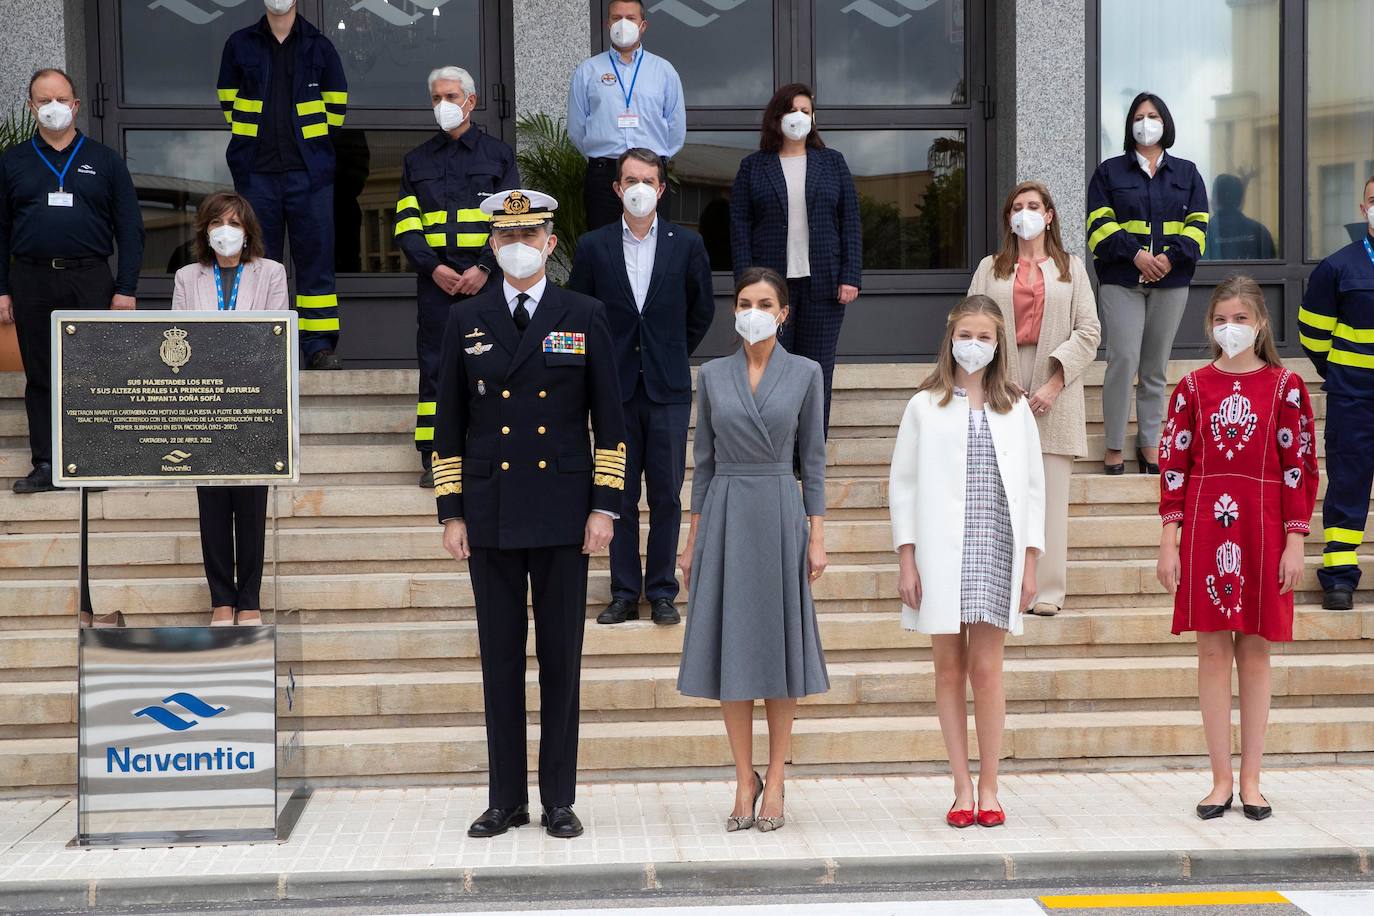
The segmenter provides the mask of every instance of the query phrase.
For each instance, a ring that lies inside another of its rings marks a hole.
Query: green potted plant
[[[0,124],[0,155],[12,147],[29,140],[35,129],[34,121],[28,106],[22,106],[8,115]],[[0,371],[22,371],[22,366],[17,343],[16,328],[13,323],[0,324]]]
[[[556,280],[565,280],[570,271],[578,239],[586,232],[587,224],[583,195],[587,163],[586,159],[569,138],[563,120],[540,113],[522,116],[517,122],[517,161],[525,187],[552,195],[559,203],[554,220],[554,231],[558,238],[558,246],[550,258],[551,272]]]

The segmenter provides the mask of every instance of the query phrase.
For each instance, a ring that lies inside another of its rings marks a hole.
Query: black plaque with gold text
[[[287,482],[297,479],[295,324],[291,312],[57,312],[53,317],[54,477],[59,484],[73,486],[103,483],[240,481]]]

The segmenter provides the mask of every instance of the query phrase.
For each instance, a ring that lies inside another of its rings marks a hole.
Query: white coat
[[[969,410],[968,398],[957,396],[942,408],[938,391],[922,391],[911,398],[904,413],[896,441],[890,475],[889,501],[895,548],[912,543],[923,592],[920,609],[902,606],[902,628],[929,634],[955,634],[961,630],[961,570],[963,553]],[[1022,634],[1021,587],[1026,549],[1044,550],[1044,474],[1037,425],[1026,399],[1018,399],[1011,410],[1003,415],[987,407],[985,414],[997,453],[998,466],[1007,498],[1014,539],[1010,618],[1012,635]]]

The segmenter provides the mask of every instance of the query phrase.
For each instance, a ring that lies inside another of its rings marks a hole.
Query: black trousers
[[[685,459],[691,403],[661,404],[650,400],[641,377],[634,393],[623,405],[626,430],[626,471],[624,499],[610,548],[612,596],[637,603],[642,594],[649,602],[660,598],[675,599],[679,590],[675,567],[681,524],[681,490],[685,475]],[[641,475],[646,485],[650,527],[645,565],[641,572],[639,545],[639,511]]]
[[[813,296],[810,277],[787,280],[790,300],[789,320],[779,329],[778,340],[788,352],[814,360],[822,367],[825,397],[824,414],[825,430],[828,437],[832,390],[832,383],[838,342],[846,308],[836,299],[820,299]]]
[[[584,203],[587,216],[588,231],[613,223],[622,217],[623,206],[612,185],[617,180],[615,158],[589,159],[584,186]],[[665,193],[659,203],[658,211],[664,218],[668,218],[669,192]],[[666,168],[667,160],[663,159]]]
[[[202,553],[213,606],[230,606],[240,610],[261,610],[260,591],[263,573],[268,488],[264,486],[197,486]]]
[[[416,348],[419,372],[419,384],[415,438],[416,449],[427,459],[433,448],[443,340],[451,305],[470,297],[462,295],[450,296],[437,286],[430,277],[422,274],[417,279],[417,325]]]
[[[84,267],[60,270],[47,266],[29,264],[16,260],[11,265],[10,282],[18,344],[26,378],[25,403],[33,465],[52,462],[51,387],[51,314],[58,309],[108,309],[114,293],[114,281],[107,262],[96,262]]]
[[[1363,543],[1370,502],[1371,486],[1374,482],[1374,400],[1328,394],[1326,400],[1325,439],[1327,485],[1322,507],[1322,522],[1326,541],[1322,568],[1318,570],[1318,579],[1324,591],[1339,588],[1357,589],[1361,576],[1357,553]]]
[[[489,765],[489,806],[507,808],[528,803],[525,688],[527,624],[527,596],[532,589],[536,655],[539,666],[540,710],[539,784],[541,804],[546,807],[572,805],[575,800],[580,698],[580,668],[585,623],[588,559],[577,545],[511,550],[473,548],[468,563],[475,599],[482,670]]]

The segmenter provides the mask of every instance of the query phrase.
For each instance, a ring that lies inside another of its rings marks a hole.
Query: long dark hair
[[[1170,149],[1175,143],[1175,122],[1168,107],[1160,97],[1150,92],[1141,92],[1134,99],[1128,108],[1126,116],[1123,147],[1126,154],[1134,153],[1137,145],[1133,135],[1133,125],[1136,112],[1143,102],[1148,101],[1152,103],[1160,115],[1164,128],[1159,144],[1162,149]]]
[[[261,226],[250,203],[243,196],[231,191],[218,191],[210,194],[203,199],[197,210],[194,227],[194,256],[202,266],[212,266],[215,262],[215,254],[208,240],[209,224],[227,211],[232,211],[242,224],[245,237],[240,259],[245,263],[265,256]]]
[[[781,118],[792,110],[793,100],[798,96],[805,96],[810,100],[813,107],[813,121],[811,131],[805,141],[806,149],[823,149],[825,145],[820,137],[814,118],[815,100],[814,92],[808,85],[801,83],[790,83],[779,88],[767,104],[763,112],[760,139],[760,150],[767,152],[777,152],[782,149],[784,138],[780,124]]]

